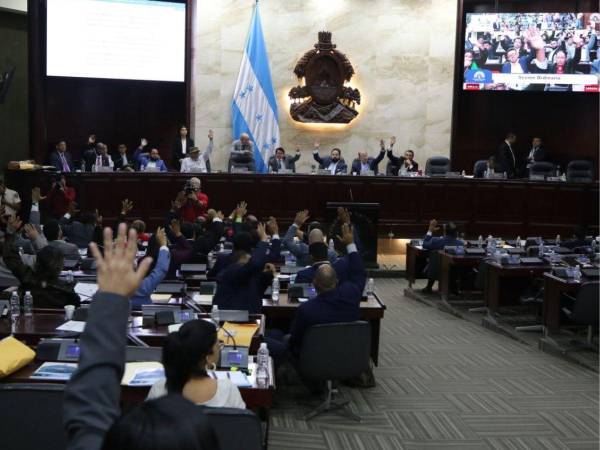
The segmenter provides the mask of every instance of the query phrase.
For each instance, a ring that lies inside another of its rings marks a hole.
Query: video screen
[[[466,26],[464,46],[464,69],[463,90],[537,91],[552,92],[582,92],[599,93],[600,67],[600,13],[471,13],[466,15]]]
[[[47,76],[183,82],[185,77],[185,43],[186,3],[145,0],[47,0]]]

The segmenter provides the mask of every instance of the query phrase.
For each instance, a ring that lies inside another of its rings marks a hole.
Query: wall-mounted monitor
[[[600,13],[470,13],[466,15],[463,60],[463,89],[481,91],[494,90],[519,92],[528,91],[557,92],[580,92],[599,93],[600,67],[600,53],[598,49],[600,38]]]
[[[178,2],[143,0],[47,0],[47,51],[46,72],[47,76],[185,82],[186,4]]]

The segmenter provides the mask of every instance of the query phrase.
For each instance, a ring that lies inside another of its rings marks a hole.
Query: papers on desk
[[[157,304],[168,304],[171,298],[171,294],[159,294],[153,293],[155,294],[151,294],[151,299],[152,303]]]
[[[211,377],[218,380],[221,379],[228,379],[232,382],[239,387],[250,387],[253,385],[248,378],[243,372],[239,371],[211,371],[210,374]]]
[[[194,294],[192,298],[193,302],[200,305],[208,306],[212,305],[213,299],[213,295],[199,294]]]
[[[94,283],[76,283],[74,290],[79,296],[81,300],[85,301],[89,301],[98,290],[98,284]]]
[[[85,326],[86,322],[82,321],[77,321],[72,320],[68,321],[56,328],[57,331],[61,331],[74,332],[80,333],[84,331]]]
[[[165,378],[164,368],[160,362],[133,362],[125,364],[125,371],[120,384],[127,386],[151,386],[156,382]]]
[[[77,363],[45,362],[29,377],[33,379],[39,379],[63,381],[68,381],[77,368]]]
[[[242,324],[236,324],[228,322],[225,322],[218,333],[218,338],[227,345],[233,345],[233,339],[235,339],[235,345],[243,347],[250,347],[252,339],[259,327],[256,323]],[[229,332],[229,334],[224,331],[223,328]]]
[[[168,332],[170,333],[175,332],[179,330],[183,324],[184,323],[178,323],[176,324],[172,324],[168,326]]]

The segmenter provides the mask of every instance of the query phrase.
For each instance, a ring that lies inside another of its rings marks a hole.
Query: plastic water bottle
[[[223,252],[224,250],[224,244],[222,241],[219,246],[219,252]]]
[[[374,287],[374,280],[373,278],[369,278],[366,285],[366,290],[367,298],[371,299],[373,297],[375,285]]]
[[[560,246],[561,242],[561,238],[559,234],[556,237],[555,241],[555,245],[558,246]]]
[[[329,239],[329,245],[328,243],[329,249],[329,250],[335,252],[335,245],[333,239]]]
[[[210,251],[207,256],[207,262],[208,268],[209,270],[213,268],[214,266],[216,261],[214,260],[216,259],[213,251]]]
[[[24,250],[22,246],[19,246],[18,248],[18,252],[20,257],[23,258],[24,254]]]
[[[280,282],[278,277],[274,276],[272,283],[272,293],[271,298],[274,303],[278,303],[279,302],[280,290]]]
[[[30,291],[26,291],[26,293],[23,299],[23,308],[24,316],[27,317],[31,317],[33,314],[33,296],[32,296]]]
[[[81,172],[85,172],[86,170],[85,162],[83,159],[81,162]]]
[[[483,236],[481,235],[479,235],[478,242],[478,246],[479,248],[483,248],[484,240],[483,241]]]
[[[20,315],[20,300],[19,295],[15,290],[11,295],[10,300],[10,304],[11,318],[13,322],[17,320]]]
[[[516,243],[515,247],[517,248],[520,248],[521,246],[521,237],[519,236],[518,235],[516,239]]]
[[[72,270],[68,270],[66,276],[66,281],[69,283],[73,283],[74,279],[73,271]]]
[[[213,305],[211,312],[211,318],[214,323],[218,326],[219,326],[220,322],[220,314],[219,310],[218,305]]]
[[[576,265],[575,270],[574,268],[573,276],[574,280],[578,282],[581,280],[582,274],[580,267],[580,265]]]
[[[540,257],[544,255],[545,250],[544,246],[543,239],[540,239],[539,249],[539,253],[538,251]]]
[[[257,361],[256,370],[256,382],[258,386],[264,388],[268,387],[269,379],[269,374],[268,370],[269,362],[269,351],[267,347],[267,343],[262,342],[257,353],[256,363]]]

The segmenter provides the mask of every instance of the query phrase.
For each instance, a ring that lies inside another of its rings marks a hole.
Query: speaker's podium
[[[327,202],[326,207],[326,219],[330,226],[329,234],[332,235],[340,234],[340,227],[336,226],[337,210],[340,207],[345,208],[350,212],[352,223],[355,228],[355,237],[357,237],[357,247],[362,256],[367,268],[379,268],[377,261],[378,237],[377,231],[378,227],[380,204],[376,203],[335,202]]]

